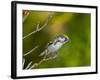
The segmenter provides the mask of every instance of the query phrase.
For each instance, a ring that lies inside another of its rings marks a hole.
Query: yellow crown
[[[69,37],[65,34],[60,34],[62,35],[66,38],[69,39]]]

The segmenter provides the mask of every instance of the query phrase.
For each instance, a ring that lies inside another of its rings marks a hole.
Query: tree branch
[[[43,26],[42,25],[39,29],[40,21],[37,25],[36,28],[37,29],[31,32],[22,38],[24,39],[31,35],[36,33],[40,31],[48,25],[49,21],[53,16],[53,14],[55,13],[51,12],[46,20],[46,21]]]
[[[32,60],[27,66],[25,69],[29,69],[32,63]]]
[[[37,29],[31,32],[22,38],[24,39],[32,35],[33,34],[34,34],[40,31],[47,26],[49,22],[53,16],[54,13],[52,12],[51,11],[47,19],[46,18],[46,22],[40,27],[39,28],[40,24],[40,21],[37,25],[36,28]],[[46,61],[45,56],[44,58],[37,63],[36,63],[31,66],[32,62],[32,61],[29,63],[25,69],[31,69],[36,67],[42,63],[42,62]],[[39,47],[37,46],[35,47],[23,55],[26,56],[31,53]],[[23,68],[25,63],[25,58],[23,61]]]
[[[45,50],[46,54],[44,55],[43,59],[42,59],[38,62],[33,64],[29,69],[33,69],[40,65],[42,62],[46,61],[51,59],[52,58],[47,58],[47,55],[45,55],[49,53],[47,52],[49,51]]]
[[[23,37],[23,39],[24,39],[33,34],[34,34],[39,31],[39,27],[40,23],[38,23],[35,31],[30,32],[30,33]]]
[[[35,47],[23,55],[25,56],[36,50],[38,47],[37,45],[36,47]]]
[[[24,69],[25,60],[24,57],[23,60],[22,65]]]

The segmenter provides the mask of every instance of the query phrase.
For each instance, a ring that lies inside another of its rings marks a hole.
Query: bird
[[[57,56],[57,52],[63,45],[69,41],[69,37],[67,35],[63,34],[59,35],[58,36],[53,39],[55,40],[50,41],[47,46],[46,49],[38,56],[44,56],[44,59],[49,59],[47,60],[51,59],[55,59]]]

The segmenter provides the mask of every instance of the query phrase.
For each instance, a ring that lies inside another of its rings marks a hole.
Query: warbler
[[[43,58],[52,59],[53,59],[57,57],[57,52],[63,45],[69,41],[69,37],[66,35],[65,34],[57,36],[54,40],[49,42],[46,49],[44,49],[46,50],[42,52],[39,56],[46,56]]]

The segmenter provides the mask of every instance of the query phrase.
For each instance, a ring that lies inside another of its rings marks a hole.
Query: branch
[[[40,23],[38,23],[35,31],[30,32],[30,33],[23,37],[23,39],[24,39],[31,35],[36,33],[37,31],[38,33],[39,28],[38,30]]]
[[[45,23],[39,28],[40,22],[37,24],[36,29],[37,30],[35,30],[23,37],[23,39],[24,39],[32,35],[33,34],[34,34],[40,31],[47,26],[50,20],[53,16],[53,14],[55,13],[51,12],[48,17]],[[35,67],[39,65],[43,62],[46,61],[45,56],[42,60],[37,63],[36,63],[32,66],[31,67],[32,61],[29,63],[25,69],[30,69]],[[38,48],[38,46],[35,47],[23,55],[26,56]],[[23,68],[25,63],[25,58],[23,61]]]
[[[32,63],[32,60],[27,66],[25,69],[29,69]]]
[[[25,56],[36,50],[38,47],[37,45],[36,47],[35,47],[23,55]]]
[[[45,61],[52,59],[50,58],[52,57],[48,58],[47,59],[47,55],[46,55],[42,58],[44,59],[42,59],[38,62],[32,65],[29,69],[31,69],[35,68]],[[46,54],[49,54],[47,52],[47,50],[45,50]]]
[[[36,28],[37,29],[31,32],[22,38],[24,39],[31,35],[36,33],[40,31],[48,25],[49,21],[53,16],[53,14],[55,13],[51,12],[48,17],[45,23],[44,24],[44,25],[39,28],[40,23],[37,24]]]
[[[39,47],[37,46],[35,47],[25,54],[24,53],[24,57],[31,53],[32,52],[34,51]],[[28,69],[32,63],[31,61],[25,69]],[[22,66],[24,67],[25,62],[25,58],[24,58],[23,59]]]
[[[47,58],[47,55],[44,56],[43,59],[42,59],[37,63],[33,64],[29,69],[33,69],[40,65],[42,62],[55,59],[57,56],[57,54],[55,54],[55,55]],[[48,53],[47,52],[47,54],[48,54]]]
[[[22,65],[24,68],[25,61],[24,57],[23,60]]]
[[[45,61],[45,59],[43,59],[37,63],[34,64],[29,68],[32,69],[36,67],[41,64],[41,63]]]

